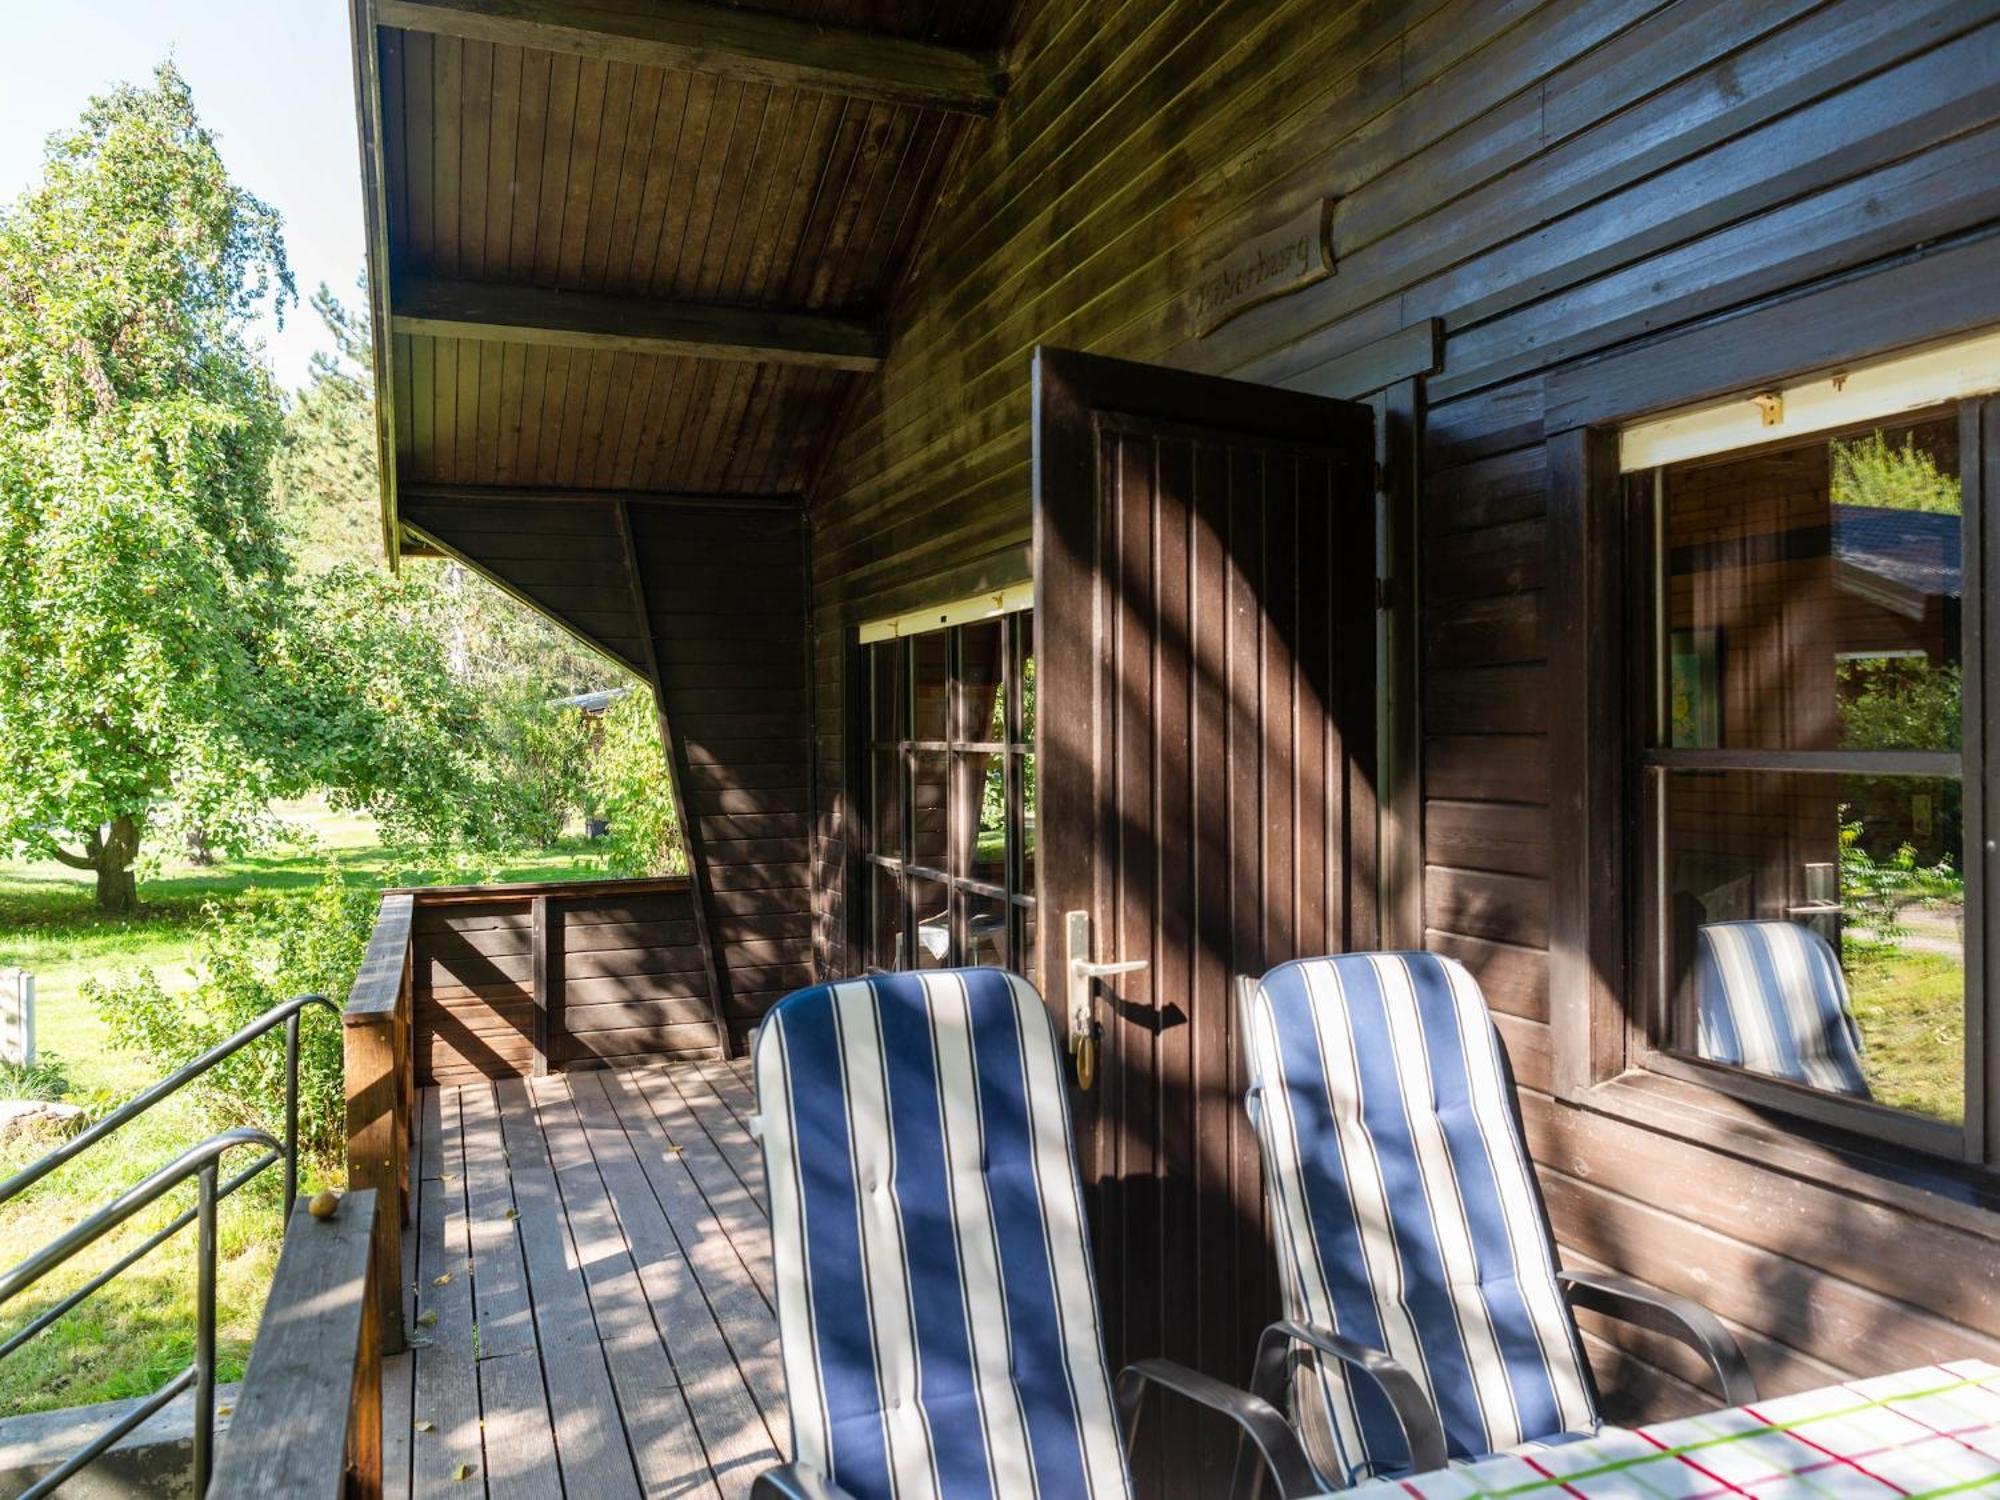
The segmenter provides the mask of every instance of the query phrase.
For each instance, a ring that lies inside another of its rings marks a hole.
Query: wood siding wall
[[[1659,333],[1873,270],[1936,290],[1868,299],[1885,348],[1989,317],[2000,201],[2000,4],[1992,0],[1676,0],[1278,0],[1258,6],[1115,6],[1044,0],[1017,18],[1010,95],[995,122],[970,131],[904,293],[887,366],[856,402],[811,508],[820,962],[832,973],[850,970],[842,880],[849,824],[844,669],[856,621],[1025,578],[1029,529],[1029,352],[1043,342],[1343,395],[1340,357],[1429,317],[1444,321],[1445,363],[1429,381],[1420,512],[1427,943],[1465,959],[1482,978],[1521,1082],[1526,1122],[1565,1250],[1708,1300],[1743,1332],[1762,1380],[1776,1391],[1956,1353],[2000,1357],[2000,1226],[1990,1214],[1931,1194],[1846,1187],[1765,1123],[1730,1115],[1733,1146],[1694,1145],[1683,1122],[1573,1110],[1552,1098],[1550,984],[1551,768],[1551,642],[1586,625],[1551,613],[1550,450],[1544,439],[1588,414],[1627,411],[1614,391],[1545,412],[1550,375]],[[1296,215],[1333,194],[1337,275],[1196,337],[1193,293],[1232,248]],[[1589,1327],[1606,1388],[1655,1409],[1694,1400],[1687,1363],[1652,1339]],[[1763,377],[1747,367],[1706,371],[1718,392]]]
[[[797,507],[740,512],[633,506],[630,515],[657,658],[662,708],[690,821],[691,857],[699,874],[722,990],[722,1005],[739,1046],[770,1003],[811,980],[811,897],[807,858],[809,824],[803,522]]]

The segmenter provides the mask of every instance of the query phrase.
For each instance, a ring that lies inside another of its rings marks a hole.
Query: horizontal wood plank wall
[[[1549,707],[1544,372],[1688,324],[1921,253],[1997,270],[2000,258],[1953,245],[2000,222],[2000,0],[1775,0],[1752,6],[1721,0],[1275,0],[1266,6],[1123,5],[1031,0],[1016,19],[1009,95],[996,120],[969,131],[900,301],[886,368],[865,382],[811,502],[819,954],[831,971],[851,968],[843,877],[851,815],[843,729],[850,630],[859,620],[1025,578],[1029,527],[1029,354],[1039,341],[1345,395],[1327,372],[1341,356],[1428,317],[1444,321],[1445,364],[1429,382],[1422,523],[1427,942],[1466,960],[1484,980],[1512,1056],[1560,1239],[1574,1257],[1622,1267],[1718,1303],[1773,1390],[1947,1354],[2000,1349],[2000,1307],[1962,1298],[1940,1307],[1942,1268],[1995,1261],[1992,1224],[1941,1230],[1908,1213],[1873,1222],[1913,1237],[1864,1267],[1850,1249],[1860,1207],[1795,1175],[1568,1109],[1548,1097],[1549,870]],[[1337,274],[1198,336],[1195,291],[1239,245],[1290,220],[1331,195]],[[1696,1400],[1687,1366],[1657,1340],[1588,1329],[1607,1389],[1654,1411]]]
[[[808,850],[810,788],[804,599],[804,521],[799,508],[753,510],[633,505],[629,514],[655,648],[662,711],[684,765],[683,793],[698,853],[725,1014],[739,1045],[772,1002],[814,978]]]
[[[718,1054],[718,1035],[694,922],[693,896],[686,879],[419,892],[413,924],[414,1062],[418,1084],[447,1084],[536,1073],[535,903],[544,903],[551,1011],[545,1066],[636,1057],[710,1057]]]

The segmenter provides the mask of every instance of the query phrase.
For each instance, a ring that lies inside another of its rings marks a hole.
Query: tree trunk
[[[129,815],[112,819],[103,833],[92,837],[88,849],[97,878],[96,901],[99,910],[124,916],[136,911],[138,904],[136,880],[132,867],[139,851],[140,829],[138,821]]]

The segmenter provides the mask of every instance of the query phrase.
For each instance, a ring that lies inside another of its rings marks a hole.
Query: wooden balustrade
[[[375,1228],[380,1347],[393,1354],[406,1346],[400,1285],[401,1240],[409,1218],[412,1122],[417,1088],[648,1057],[727,1055],[732,1019],[719,1004],[685,876],[647,879],[431,888],[385,893],[367,952],[343,1011],[349,1186],[378,1191],[383,1206]]]
[[[415,1083],[411,1059],[413,895],[395,891],[384,896],[374,931],[343,1014],[349,1188],[378,1192],[382,1208],[375,1214],[373,1283],[382,1353],[397,1353],[405,1347],[400,1282],[402,1228],[408,1223],[410,1142]]]
[[[381,1285],[376,1251],[381,1223],[393,1220],[392,1199],[368,1188],[349,1191],[332,1219],[314,1219],[302,1200],[291,1218],[262,1320],[208,1492],[209,1500],[236,1500],[280,1494],[295,1500],[376,1500],[383,1492],[380,1322],[373,1312]],[[387,1284],[395,1302],[396,1277]]]
[[[414,892],[412,1023],[413,1066],[419,1086],[533,1075],[626,1059],[727,1055],[731,1022],[746,1028],[756,1016],[727,1013],[719,1000],[689,881],[677,877],[427,889]]]

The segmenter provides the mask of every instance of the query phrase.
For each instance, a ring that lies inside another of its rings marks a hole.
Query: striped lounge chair
[[[1838,959],[1826,940],[1809,927],[1785,920],[1744,920],[1706,924],[1697,929],[1696,982],[1699,1053],[1702,1057],[1800,1084],[1861,1099],[1872,1097],[1861,1063],[1862,1042]]]
[[[752,1050],[769,1187],[779,1328],[793,1430],[794,1463],[759,1475],[752,1496],[916,1500],[1111,1500],[1132,1495],[1125,1451],[1145,1386],[1156,1385],[1229,1415],[1264,1456],[1285,1497],[1313,1491],[1312,1473],[1284,1417],[1267,1403],[1168,1361],[1143,1360],[1111,1380],[1104,1353],[1072,1137],[1063,1057],[1047,1008],[1027,981],[997,968],[890,974],[808,988],[780,1000],[761,1025]]]
[[[1673,1336],[1706,1356],[1728,1404],[1754,1399],[1754,1387],[1733,1337],[1701,1307],[1613,1276],[1559,1272],[1498,1042],[1477,982],[1454,960],[1420,952],[1309,958],[1237,985],[1251,1077],[1248,1104],[1258,1135],[1285,1300],[1285,1318],[1265,1331],[1251,1388],[1290,1411],[1311,1461],[1328,1488],[1562,1442],[1600,1431],[1599,1412],[1571,1310],[1584,1305]]]

